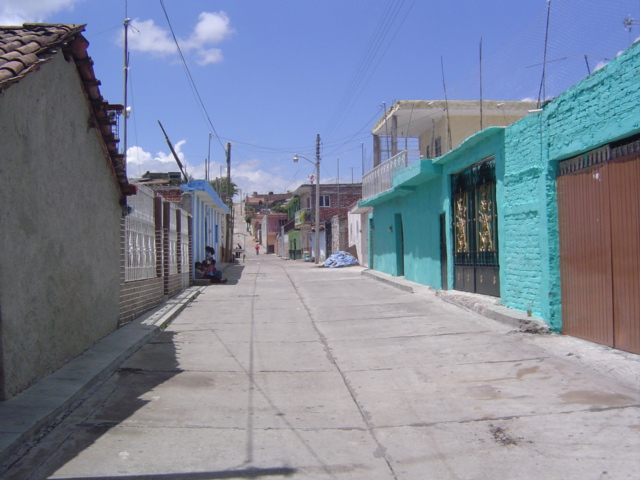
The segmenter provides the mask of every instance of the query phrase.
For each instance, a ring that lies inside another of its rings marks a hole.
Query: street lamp
[[[297,163],[299,158],[301,158],[313,164],[315,163],[316,171],[316,175],[315,182],[316,180],[315,211],[315,231],[316,229],[314,240],[314,256],[315,264],[319,264],[319,254],[320,252],[319,247],[320,221],[319,208],[320,204],[319,200],[320,198],[320,135],[317,133],[316,142],[316,161],[314,162],[303,156],[295,154],[293,158],[293,162]]]

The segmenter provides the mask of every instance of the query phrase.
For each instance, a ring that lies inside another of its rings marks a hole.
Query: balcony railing
[[[419,159],[420,155],[419,151],[413,150],[404,150],[395,155],[365,174],[362,181],[362,198],[364,200],[388,190],[392,187],[392,178],[395,173],[405,168],[410,164]]]

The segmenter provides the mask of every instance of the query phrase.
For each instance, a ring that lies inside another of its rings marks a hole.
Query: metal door
[[[557,180],[563,327],[564,333],[598,343],[640,354],[640,153],[628,155],[626,151],[607,146],[594,152],[561,163],[560,176]],[[635,143],[640,151],[640,142]]]
[[[500,296],[498,249],[495,162],[494,158],[490,157],[457,174],[452,176],[452,200],[454,251],[454,289],[496,296]]]

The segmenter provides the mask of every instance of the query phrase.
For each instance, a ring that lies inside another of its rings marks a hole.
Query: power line
[[[221,147],[226,153],[226,148],[218,134],[216,129],[212,122],[208,112],[201,97],[190,71],[185,58],[181,50],[166,9],[163,0],[159,0],[161,6],[168,24],[170,31],[178,52],[191,88],[197,100],[197,102],[206,121],[213,132]]]
[[[415,3],[413,0],[381,55],[378,54],[388,36],[390,31],[404,7],[405,1],[390,0],[380,20],[365,52],[340,101],[325,131],[324,136],[329,138],[337,128],[345,114],[348,113],[370,79],[392,43]],[[377,62],[373,64],[377,56]]]

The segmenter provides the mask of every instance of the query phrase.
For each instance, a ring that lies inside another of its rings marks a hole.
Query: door
[[[395,241],[396,261],[396,266],[397,276],[404,276],[404,246],[403,231],[402,214],[395,214],[394,217]]]
[[[608,158],[609,154],[603,156],[601,149],[584,156],[562,162],[557,182],[563,329],[563,333],[635,353],[640,353],[640,253],[640,156],[640,152],[596,163],[602,158]]]
[[[452,176],[452,198],[454,254],[454,289],[495,296],[500,296],[496,193],[495,161],[492,156]]]
[[[448,290],[448,262],[447,255],[446,232],[446,214],[442,213],[440,216],[440,251],[441,273],[441,290]]]
[[[369,264],[368,268],[374,270],[374,220],[371,214],[368,219],[369,228],[368,237],[368,241],[369,243],[368,248],[369,260]]]

